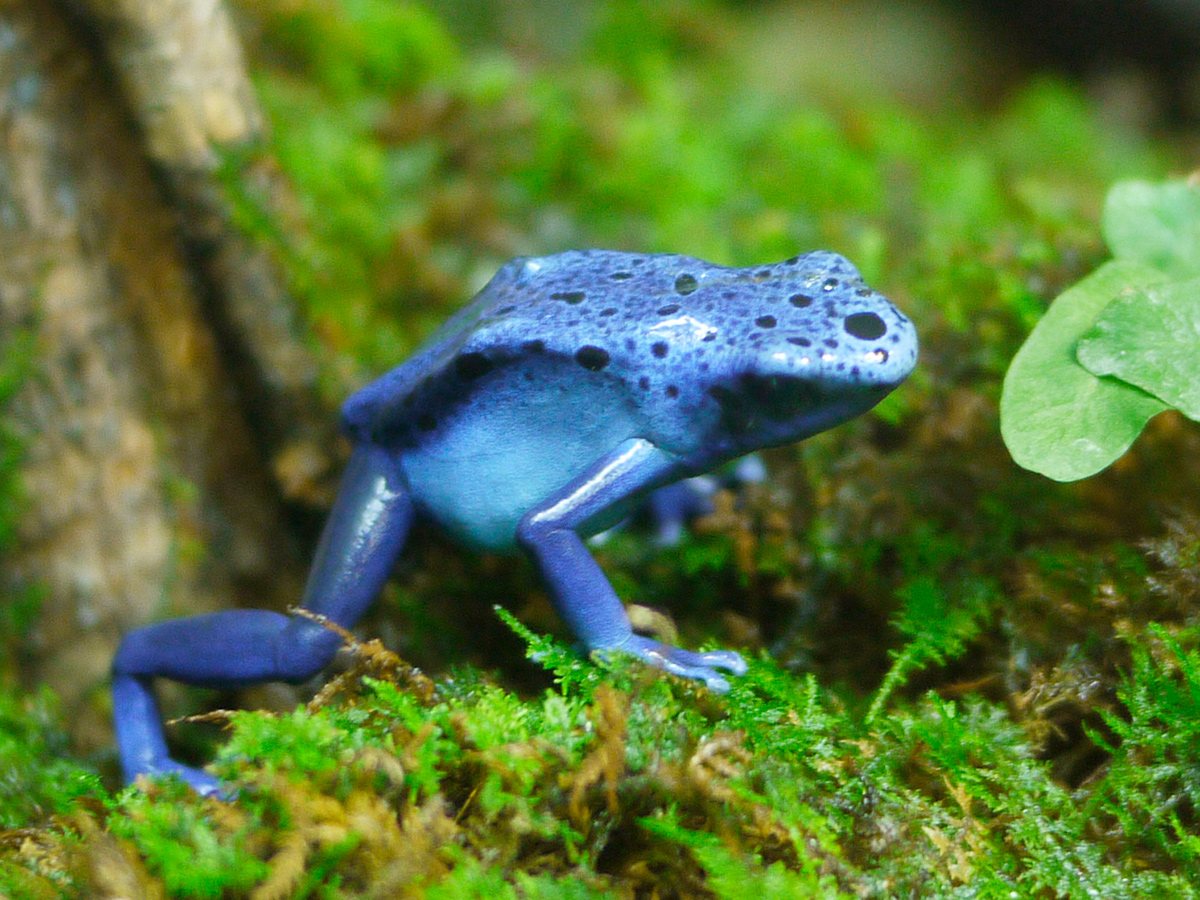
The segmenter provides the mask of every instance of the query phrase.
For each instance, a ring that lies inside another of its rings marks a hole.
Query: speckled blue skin
[[[669,672],[702,680],[717,692],[729,689],[721,670],[741,675],[746,663],[733,651],[688,652],[633,634],[622,605],[582,541],[618,521],[651,492],[759,448],[800,440],[870,409],[910,373],[918,355],[913,325],[883,297],[866,286],[846,258],[818,251],[777,264],[735,270],[676,255],[643,255],[593,250],[514,260],[409,360],[348,399],[342,418],[355,447],[314,561],[302,606],[345,627],[354,625],[381,589],[415,515],[431,519],[465,544],[496,550],[523,549],[537,564],[560,614],[587,650],[625,651]],[[320,671],[338,650],[339,636],[309,620],[266,611],[235,610],[151,625],[128,634],[114,659],[113,684],[118,745],[126,777],[174,772],[204,793],[219,788],[212,776],[169,759],[150,682],[157,677],[216,687],[266,680],[300,681]]]

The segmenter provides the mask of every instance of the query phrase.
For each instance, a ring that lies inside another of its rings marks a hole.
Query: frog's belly
[[[582,391],[578,385],[571,389],[522,390],[516,394],[481,392],[446,416],[418,447],[401,453],[401,463],[409,486],[420,509],[458,540],[482,548],[505,550],[515,548],[516,528],[522,517],[639,430],[633,412],[618,390],[598,384]]]

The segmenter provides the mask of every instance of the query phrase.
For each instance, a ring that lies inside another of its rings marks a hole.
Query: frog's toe
[[[692,655],[698,657],[702,665],[728,670],[731,674],[739,676],[744,675],[748,670],[748,665],[740,654],[734,651],[722,650],[704,652]]]
[[[703,681],[709,689],[717,693],[727,693],[730,689],[730,683],[717,669],[724,669],[735,675],[743,675],[747,670],[747,664],[737,652],[724,650],[700,652],[690,651],[664,644],[635,634],[619,648],[662,670],[678,676]]]
[[[168,759],[167,761],[139,774],[139,777],[156,778],[171,776],[177,777],[198,794],[202,796],[215,796],[221,799],[230,799],[230,794],[227,787],[220,782],[216,777],[200,769],[185,765]]]
[[[208,773],[195,769],[189,769],[188,773],[179,776],[194,790],[202,796],[214,796],[223,800],[230,800],[233,796],[229,787]]]

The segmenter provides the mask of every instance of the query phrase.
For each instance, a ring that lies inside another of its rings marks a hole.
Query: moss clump
[[[53,697],[46,688],[26,695],[10,687],[0,692],[0,829],[12,829],[48,821],[52,814],[63,812],[73,807],[78,799],[101,794],[98,774],[71,758],[66,734],[61,726]]]
[[[1194,633],[1189,635],[1190,650],[1160,628],[1151,628],[1146,642],[1134,646],[1132,665],[1117,691],[1123,707],[1121,713],[1111,712],[1103,716],[1112,738],[1096,737],[1097,743],[1112,755],[1103,780],[1088,799],[1088,810],[1104,818],[1094,827],[1120,837],[1140,864],[1200,875],[1200,837],[1196,833],[1196,818],[1200,805],[1200,652]]]
[[[633,665],[597,666],[526,632],[531,651],[556,673],[557,687],[527,701],[476,677],[433,684],[375,644],[354,646],[357,665],[308,707],[289,714],[237,713],[217,767],[228,783],[231,800],[202,799],[170,783],[128,790],[104,813],[82,812],[4,854],[3,871],[10,884],[50,885],[49,859],[74,878],[79,895],[119,876],[157,886],[172,897],[479,896],[491,886],[506,897],[636,896],[749,898],[762,893],[837,898],[878,894],[959,897],[969,888],[986,896],[1136,897],[1195,898],[1196,845],[1186,836],[1195,798],[1195,733],[1174,734],[1164,724],[1195,713],[1200,656],[1165,638],[1157,652],[1142,647],[1123,697],[1133,715],[1108,722],[1122,741],[1107,772],[1074,793],[1055,783],[1003,707],[975,698],[952,702],[932,694],[872,722],[844,708],[812,678],[798,680],[760,659],[726,699]],[[95,851],[103,826],[105,853]]]

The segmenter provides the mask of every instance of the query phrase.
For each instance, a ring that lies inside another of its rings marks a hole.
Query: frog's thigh
[[[414,505],[397,459],[388,449],[370,443],[356,445],[343,475],[334,505],[326,522],[314,558],[301,606],[327,617],[347,629],[358,621],[380,592],[404,543],[415,514]]]
[[[558,491],[529,511],[518,525],[517,541],[532,556],[549,588],[556,609],[572,631],[589,650],[618,647],[627,642],[632,632],[624,608],[577,532],[610,509],[633,496],[670,481],[680,473],[677,459],[644,439],[632,439],[624,442]]]

